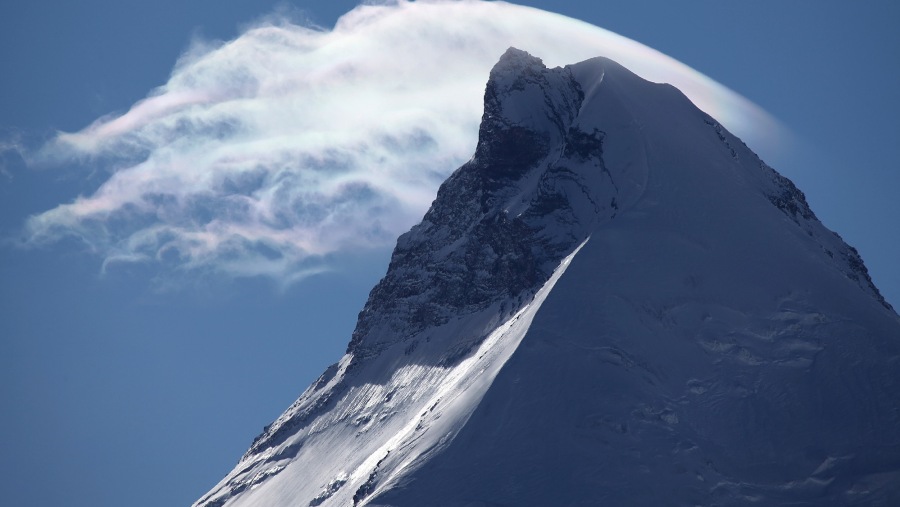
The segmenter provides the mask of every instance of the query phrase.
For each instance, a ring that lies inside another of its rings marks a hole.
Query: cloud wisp
[[[649,80],[674,83],[698,105],[751,143],[756,132],[770,130],[777,125],[755,105],[692,69],[641,44],[589,24],[544,11],[500,2],[403,2],[361,6],[342,17],[330,32],[271,19],[248,29],[235,40],[219,44],[197,43],[176,63],[169,80],[121,116],[103,117],[77,133],[61,133],[38,154],[46,160],[84,160],[107,167],[111,174],[96,192],[29,218],[26,224],[27,243],[38,246],[74,235],[105,259],[105,268],[118,262],[154,262],[179,270],[205,270],[232,276],[266,276],[288,283],[325,267],[329,254],[387,246],[424,214],[440,182],[473,153],[482,109],[483,90],[490,68],[509,45],[541,57],[549,66],[564,65],[600,55],[611,57]]]

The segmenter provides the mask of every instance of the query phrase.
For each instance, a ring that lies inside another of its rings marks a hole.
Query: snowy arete
[[[400,237],[385,276],[371,292],[345,354],[253,442],[234,470],[194,505],[198,507],[420,506],[900,505],[900,319],[874,286],[858,253],[818,221],[801,192],[672,86],[647,82],[611,60],[599,58],[552,70],[527,53],[510,48],[490,73],[476,152],[442,186],[422,222]]]

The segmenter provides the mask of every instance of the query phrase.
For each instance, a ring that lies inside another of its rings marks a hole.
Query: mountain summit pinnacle
[[[547,69],[541,59],[532,55],[527,52],[514,47],[509,47],[503,54],[491,70],[489,80],[495,82],[505,75],[510,75],[514,78],[526,71],[530,66],[539,72]]]
[[[893,505],[900,497],[900,320],[877,291],[856,251],[818,221],[800,191],[672,86],[647,82],[609,59],[598,58],[552,70],[528,53],[510,48],[492,70],[485,91],[485,109],[474,156],[447,179],[421,222],[399,238],[385,277],[373,288],[343,358],[331,367],[258,437],[233,471],[194,505],[205,507],[269,506],[704,505]]]

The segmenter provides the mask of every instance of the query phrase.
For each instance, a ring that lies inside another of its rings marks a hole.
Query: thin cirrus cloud
[[[58,134],[39,154],[47,160],[85,159],[110,168],[110,175],[96,192],[29,218],[26,225],[27,243],[41,246],[73,235],[105,259],[104,268],[119,262],[152,262],[180,271],[205,270],[232,276],[267,276],[286,283],[325,268],[329,254],[386,246],[423,216],[441,181],[472,155],[476,143],[485,82],[492,64],[511,45],[541,57],[549,66],[564,65],[600,55],[611,57],[649,80],[674,83],[699,106],[750,142],[770,143],[758,134],[777,130],[777,124],[754,104],[692,69],[648,47],[595,26],[544,11],[500,2],[403,2],[361,6],[343,16],[331,32],[272,19],[248,29],[236,39],[222,44],[194,44],[176,64],[168,82],[120,116],[101,118],[79,132]]]

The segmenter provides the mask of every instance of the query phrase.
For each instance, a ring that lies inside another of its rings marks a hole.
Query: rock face
[[[400,237],[384,279],[371,291],[345,355],[259,436],[234,470],[195,506],[389,505],[394,506],[587,505],[896,505],[900,492],[900,319],[874,286],[858,253],[818,221],[800,191],[673,87],[648,82],[602,57],[550,70],[538,59],[511,47],[492,71],[485,91],[485,109],[475,155],[443,184],[422,222]]]

